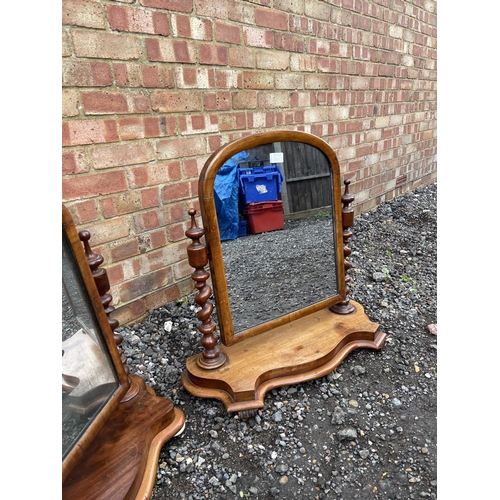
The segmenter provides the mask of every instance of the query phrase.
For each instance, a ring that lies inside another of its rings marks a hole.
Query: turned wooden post
[[[351,253],[351,249],[347,245],[348,240],[354,235],[350,229],[354,221],[354,212],[353,208],[349,206],[354,200],[354,196],[348,192],[350,181],[344,180],[345,189],[344,194],[341,196],[342,208],[343,244],[345,277],[346,291],[346,296],[344,300],[330,307],[331,311],[338,314],[351,314],[355,309],[347,296],[350,292],[348,285],[351,279],[346,272],[353,266],[347,259]]]
[[[110,289],[110,285],[106,269],[98,267],[103,264],[104,258],[100,255],[92,252],[89,242],[91,236],[88,230],[83,230],[78,233],[79,237],[83,244],[86,258],[92,273],[93,278],[99,293],[103,307],[108,318],[108,322],[111,328],[116,345],[119,346],[123,341],[123,336],[119,334],[115,334],[114,331],[119,325],[118,320],[110,318],[110,314],[116,309],[111,305],[112,297],[108,292]],[[130,374],[130,370],[126,363],[126,356],[121,352],[121,360],[125,371],[128,376]]]
[[[225,354],[218,349],[217,344],[217,340],[213,333],[216,328],[211,316],[213,309],[213,304],[209,299],[212,293],[211,287],[205,283],[211,275],[204,269],[208,262],[207,246],[199,241],[204,236],[204,230],[196,226],[196,219],[195,221],[196,210],[192,208],[188,210],[191,219],[191,226],[185,233],[186,237],[190,238],[192,242],[187,249],[189,265],[195,269],[191,276],[195,283],[195,287],[198,291],[195,301],[201,308],[197,315],[201,323],[198,328],[202,335],[201,343],[204,349],[197,359],[197,364],[204,369],[214,369],[223,365],[227,359]]]

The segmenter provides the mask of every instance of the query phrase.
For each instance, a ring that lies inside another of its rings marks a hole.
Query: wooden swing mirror
[[[153,488],[160,450],[167,441],[183,429],[185,414],[169,399],[157,396],[141,377],[129,373],[125,355],[119,353],[117,346],[124,339],[113,331],[119,323],[108,316],[114,309],[110,304],[109,283],[105,269],[98,269],[104,258],[92,252],[89,244],[90,234],[87,230],[78,232],[68,210],[63,204],[62,211],[62,499],[112,500],[149,498]]]
[[[238,412],[243,418],[251,416],[264,406],[264,395],[273,388],[296,384],[323,376],[334,370],[351,351],[358,348],[382,349],[386,337],[377,324],[370,321],[359,303],[349,299],[348,257],[351,252],[347,245],[354,218],[348,180],[341,186],[339,164],[334,151],[325,141],[309,133],[294,131],[275,131],[261,133],[235,140],[221,147],[210,156],[200,174],[198,191],[203,229],[197,226],[195,209],[190,209],[191,225],[185,235],[193,241],[188,248],[189,263],[195,270],[192,275],[198,294],[195,300],[201,308],[199,314],[202,352],[187,359],[182,381],[186,390],[195,396],[221,400],[229,412]],[[303,223],[313,227],[314,238],[304,238]],[[218,320],[216,325],[212,317],[212,291]],[[261,238],[259,251],[253,251],[251,242]],[[240,285],[254,282],[254,291]],[[218,327],[220,342],[214,334]],[[234,202],[234,190],[239,192]]]

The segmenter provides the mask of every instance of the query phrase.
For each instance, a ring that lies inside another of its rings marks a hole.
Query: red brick
[[[365,155],[370,154],[373,152],[373,146],[371,145],[365,145],[358,148],[357,148],[356,152],[356,156],[360,157]]]
[[[163,159],[168,159],[185,158],[185,157],[201,155],[206,153],[206,143],[204,137],[187,137],[183,138],[179,138],[160,140],[157,143],[157,150],[158,158]]]
[[[213,0],[209,1],[203,0],[195,0],[195,10],[198,16],[206,16],[206,17],[223,19],[227,18],[227,4],[226,0]]]
[[[255,8],[255,25],[285,31],[288,29],[288,16],[286,13],[275,11],[277,10],[269,9]]]
[[[162,187],[161,192],[161,198],[164,203],[171,203],[175,201],[189,198],[191,195],[190,186],[189,182],[181,182],[174,184],[170,184]]]
[[[197,92],[185,92],[181,91],[173,92],[167,92],[159,91],[153,93],[151,96],[151,103],[153,111],[163,113],[198,111],[202,111],[202,94]]]
[[[165,246],[167,242],[167,238],[164,229],[161,229],[157,231],[152,231],[150,235],[152,248],[159,248]]]
[[[170,224],[176,222],[181,222],[186,220],[187,215],[187,211],[185,210],[184,203],[174,203],[169,205],[165,207],[165,212],[167,215],[166,224]]]
[[[226,111],[231,109],[231,94],[228,92],[209,92],[203,94],[203,107],[205,111]]]
[[[162,163],[155,163],[130,169],[129,172],[129,182],[132,189],[162,184],[168,182],[177,181],[182,178],[181,169],[181,165],[179,161],[172,161],[174,162]]]
[[[72,215],[73,220],[76,225],[80,225],[99,220],[99,213],[96,200],[87,200],[69,204],[67,207],[70,211]]]
[[[174,80],[174,73],[172,68],[161,67],[155,66],[142,66],[141,70],[142,72],[142,79],[144,87],[150,87],[173,88],[175,83]]]
[[[174,27],[174,33],[176,37],[183,38],[193,38],[191,27],[191,17],[184,15],[172,15],[172,23]]]
[[[266,48],[272,48],[274,43],[274,37],[273,32],[268,30],[250,27],[244,27],[244,44],[247,46],[252,46]]]
[[[287,33],[274,33],[274,48],[280,50],[291,52],[304,52],[306,47],[303,37]]]
[[[126,95],[121,93],[103,92],[81,92],[81,98],[85,114],[117,114],[130,112]]]
[[[142,206],[144,209],[148,208],[157,207],[159,204],[159,191],[157,187],[142,190],[141,193]]]
[[[171,282],[171,268],[164,268],[159,270],[158,270],[139,277],[133,280],[120,284],[118,288],[120,300],[127,302],[132,300],[149,294],[152,290],[156,290],[165,286]]]
[[[149,87],[170,88],[174,87],[174,82],[173,69],[162,66],[118,63],[113,65],[117,86],[128,87]]]
[[[124,279],[123,269],[122,264],[115,264],[117,265],[107,266],[106,265],[106,269],[109,281],[111,286],[123,281]]]
[[[157,34],[166,36],[170,34],[169,20],[169,16],[160,12],[152,12],[153,21],[154,33]]]
[[[155,152],[153,146],[150,142],[143,142],[139,143],[123,143],[115,145],[96,148],[92,151],[93,164],[95,169],[102,169],[123,166],[146,163],[155,159]]]
[[[203,159],[198,159],[192,158],[194,159],[188,159],[182,162],[183,170],[185,178],[198,177],[200,172],[203,165]]]
[[[63,175],[66,175],[89,172],[90,168],[86,150],[84,149],[75,149],[73,150],[67,150],[63,151],[62,164],[62,171]]]
[[[185,233],[185,232],[187,228],[182,224],[176,224],[178,225],[173,225],[168,227],[167,230],[168,240],[172,242],[176,242],[182,240],[186,238]]]
[[[106,20],[102,4],[101,3],[88,0],[65,0],[62,4],[62,25],[79,26],[89,28],[102,29],[106,29]]]
[[[138,215],[134,218],[136,223],[136,227],[138,232],[142,232],[158,228],[160,225],[160,219],[158,215],[158,211],[154,210],[149,210],[151,211],[144,212]]]
[[[195,63],[197,58],[197,46],[192,42],[187,42],[183,40],[169,40],[163,39],[151,38],[146,40],[146,46],[148,59],[151,61],[172,62],[181,63]]]
[[[146,7],[150,7],[168,10],[171,11],[188,12],[192,12],[193,4],[193,0],[140,0],[140,4]]]
[[[162,136],[160,125],[160,117],[125,117],[123,118],[119,118],[118,123],[122,140],[129,140],[156,137]]]
[[[219,118],[219,127],[221,131],[226,131],[233,130],[242,129],[246,128],[246,114],[242,112],[240,113],[227,113],[219,115],[218,120]]]
[[[200,64],[217,65],[227,65],[228,61],[228,48],[222,45],[200,44],[199,50]]]
[[[394,66],[380,64],[379,66],[378,64],[378,75],[383,76],[394,76],[395,69]]]
[[[242,38],[242,34],[241,29],[239,26],[227,23],[221,21],[215,22],[215,33],[217,42],[224,43],[241,44]]]
[[[255,67],[254,56],[254,50],[250,48],[244,47],[229,47],[229,65],[232,67],[245,67],[250,68]]]
[[[81,175],[69,178],[62,179],[62,194],[63,200],[71,200],[83,198],[89,198],[100,195],[114,193],[127,190],[127,188],[124,171],[114,171],[111,172],[87,175]]]
[[[272,72],[255,72],[245,71],[243,74],[243,84],[244,88],[250,89],[263,90],[270,90],[274,88],[274,76]]]
[[[128,60],[139,59],[141,55],[139,48],[139,43],[137,38],[133,36],[118,34],[87,31],[73,31],[73,42],[75,50],[75,54],[79,57],[106,59]]]
[[[117,123],[113,120],[76,120],[63,122],[63,146],[92,144],[99,143],[115,142],[119,140],[117,129]]]
[[[115,246],[111,247],[111,255],[113,262],[117,262],[140,254],[136,238],[120,243]]]
[[[141,193],[137,191],[129,191],[101,199],[101,208],[104,218],[110,218],[135,212],[142,209],[142,200]]]
[[[63,87],[83,86],[87,87],[108,86],[112,84],[112,77],[111,68],[109,63],[74,61],[63,61],[62,66]]]

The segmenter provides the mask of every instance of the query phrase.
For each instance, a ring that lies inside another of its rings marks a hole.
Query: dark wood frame
[[[215,204],[214,191],[215,178],[220,167],[236,153],[264,144],[279,142],[305,142],[317,148],[325,155],[332,167],[333,211],[335,234],[335,248],[342,248],[343,242],[341,192],[340,170],[337,158],[331,147],[322,138],[298,131],[274,131],[259,133],[251,136],[238,139],[220,148],[211,155],[205,164],[200,174],[198,192],[208,254],[210,269],[221,338],[222,343],[228,346],[267,331],[343,301],[347,298],[344,269],[344,261],[341,252],[336,252],[337,284],[338,294],[330,298],[235,334],[234,333],[232,317],[227,288],[222,250]]]

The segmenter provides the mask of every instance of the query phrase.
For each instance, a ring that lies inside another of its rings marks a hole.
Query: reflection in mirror
[[[336,266],[335,229],[332,215],[333,195],[332,169],[324,153],[312,145],[299,142],[273,142],[242,151],[227,161],[215,178],[214,193],[230,305],[235,334],[327,299],[338,293],[338,275]]]
[[[96,318],[69,241],[63,229],[62,242],[62,454],[63,460],[72,449],[119,386],[119,381],[108,353],[98,322]]]

